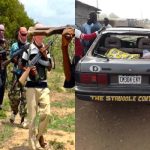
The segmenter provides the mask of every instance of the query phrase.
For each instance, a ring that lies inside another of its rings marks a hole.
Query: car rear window
[[[123,34],[105,34],[107,35],[102,35],[99,40],[95,48],[94,49],[93,54],[94,56],[103,55],[108,57],[109,58],[120,59],[125,58],[132,59],[136,59],[143,58],[143,54],[146,53],[148,54],[149,52],[149,59],[150,57],[150,39],[148,35],[141,35]]]

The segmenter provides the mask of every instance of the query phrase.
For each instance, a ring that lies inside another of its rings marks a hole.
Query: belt
[[[39,82],[27,81],[26,86],[25,84],[26,87],[39,88],[44,88],[48,87],[47,82]]]

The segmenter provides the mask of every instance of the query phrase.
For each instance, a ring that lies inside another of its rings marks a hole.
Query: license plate
[[[128,76],[124,75],[120,75],[119,74],[118,79],[119,84],[141,84],[141,81],[142,77],[140,76]]]

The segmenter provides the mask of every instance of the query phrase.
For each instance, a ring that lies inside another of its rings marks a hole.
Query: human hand
[[[76,29],[75,30],[75,36],[76,38],[80,38],[81,34],[82,34],[80,30]]]
[[[14,57],[12,61],[14,64],[18,64],[18,60],[17,57]]]
[[[102,28],[95,32],[96,34],[97,35],[101,33],[102,31],[106,29],[107,28],[103,26]]]
[[[36,76],[37,75],[37,71],[36,66],[33,66],[30,71],[30,72],[32,76]]]
[[[46,47],[42,47],[41,49],[40,47],[40,51],[42,55],[46,58],[47,58],[47,48]]]
[[[62,46],[64,47],[68,46],[72,39],[75,35],[75,33],[74,28],[69,27],[65,29],[64,28],[62,35]]]
[[[99,35],[103,30],[104,30],[107,28],[103,26],[102,28],[97,31]]]

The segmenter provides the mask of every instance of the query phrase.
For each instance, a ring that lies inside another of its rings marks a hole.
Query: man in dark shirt
[[[0,24],[0,111],[2,108],[3,101],[5,90],[6,75],[7,74],[6,72],[6,68],[5,66],[3,69],[2,64],[7,58],[7,54],[5,48],[5,42],[6,40],[4,38],[4,33],[5,29],[3,24]]]
[[[88,19],[86,24],[85,22],[81,27],[81,32],[85,34],[90,34],[95,32],[101,29],[102,27],[102,26],[97,20],[97,13],[92,11],[92,13],[91,11],[88,15]],[[92,44],[94,40],[89,40],[89,41],[82,39],[81,42],[82,40],[82,44],[84,48],[84,56]]]

